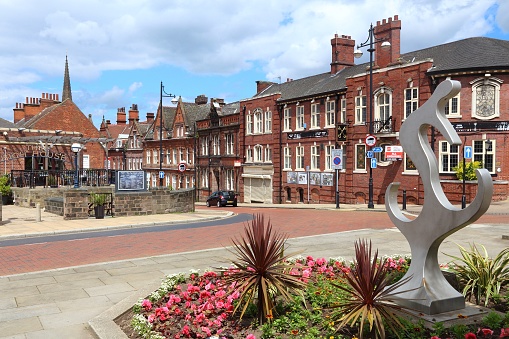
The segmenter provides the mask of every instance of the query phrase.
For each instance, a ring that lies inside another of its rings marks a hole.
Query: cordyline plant
[[[449,265],[451,271],[456,274],[460,283],[463,287],[463,295],[469,300],[474,297],[477,305],[481,303],[481,300],[484,296],[484,305],[487,306],[492,297],[499,294],[501,287],[509,283],[509,248],[505,248],[493,259],[489,257],[486,249],[482,244],[483,253],[481,253],[475,244],[471,244],[470,251],[459,245],[461,257],[449,255],[448,256],[460,262],[459,264],[455,262]]]
[[[346,292],[348,297],[346,301],[341,301],[331,307],[339,309],[333,313],[332,318],[333,322],[340,321],[337,330],[349,325],[353,327],[359,322],[360,332],[359,334],[361,339],[363,338],[363,328],[369,322],[369,331],[372,332],[374,327],[375,335],[385,338],[385,327],[384,323],[388,325],[393,332],[397,334],[403,326],[393,311],[397,311],[406,312],[399,306],[395,305],[392,301],[396,295],[407,291],[392,293],[398,288],[407,282],[410,278],[406,278],[391,285],[394,277],[389,271],[389,265],[386,265],[387,258],[380,261],[378,259],[378,250],[376,250],[372,260],[371,257],[372,245],[365,240],[360,240],[355,242],[355,258],[350,271],[344,274],[344,278],[346,286],[333,283],[334,286]]]
[[[288,263],[287,259],[298,253],[284,254],[287,236],[277,231],[273,231],[270,220],[265,224],[263,215],[254,215],[252,221],[244,226],[244,235],[239,239],[231,239],[233,246],[229,251],[235,255],[236,259],[232,261],[233,269],[223,270],[225,283],[237,282],[236,289],[240,294],[239,301],[234,310],[234,314],[242,306],[240,318],[242,318],[248,307],[256,297],[257,301],[257,313],[259,324],[263,324],[265,320],[271,318],[274,305],[275,296],[280,296],[286,301],[292,300],[292,294],[303,289],[307,285],[297,276],[289,273],[295,266]]]

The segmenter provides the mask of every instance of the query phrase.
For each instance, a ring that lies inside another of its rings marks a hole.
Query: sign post
[[[332,159],[332,169],[335,169],[336,175],[336,208],[339,209],[339,170],[343,169],[342,160],[343,154],[343,150],[341,149],[332,149],[331,155]]]

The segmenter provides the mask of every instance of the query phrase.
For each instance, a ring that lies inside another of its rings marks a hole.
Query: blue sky
[[[398,15],[402,22],[401,53],[474,36],[484,36],[509,40],[509,0],[389,0],[382,2],[375,0],[354,1],[346,0],[276,0],[272,1],[190,0],[185,1],[161,0],[47,0],[43,2],[32,0],[0,0],[0,117],[12,121],[14,104],[25,101],[25,97],[40,97],[43,92],[61,94],[65,59],[68,54],[73,99],[85,114],[91,114],[97,127],[104,116],[115,123],[117,108],[138,104],[141,120],[149,112],[155,112],[159,99],[159,85],[162,80],[167,92],[182,96],[186,102],[201,94],[231,102],[255,95],[256,80],[284,81],[288,78],[296,79],[330,70],[331,53],[330,40],[336,33],[350,35],[359,43],[366,40],[370,23]],[[165,105],[170,105],[169,99],[165,99]]]

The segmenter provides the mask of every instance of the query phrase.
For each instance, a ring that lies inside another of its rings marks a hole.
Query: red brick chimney
[[[126,116],[125,107],[120,107],[122,108],[118,108],[117,113],[117,125],[125,125],[126,123]]]
[[[139,121],[139,113],[138,109],[137,104],[133,104],[130,108],[129,113],[129,122],[130,124],[134,122],[135,121]]]
[[[202,105],[207,104],[208,100],[208,97],[203,94],[199,95],[195,98],[195,104],[200,105]]]
[[[146,116],[147,123],[150,123],[154,121],[154,119],[155,113],[147,113]]]
[[[351,39],[351,36],[342,35],[340,38],[337,33],[331,40],[332,52],[331,70],[331,74],[334,74],[347,67],[354,65],[354,55],[355,41]]]
[[[274,82],[264,81],[256,81],[257,87],[257,93],[255,94],[259,94],[260,93],[272,85],[276,84]]]
[[[383,19],[381,24],[379,20],[374,28],[374,34],[376,39],[384,39],[376,43],[375,50],[375,65],[382,68],[392,64],[396,63],[400,55],[400,40],[401,22],[398,18],[398,15],[395,15],[394,18]],[[384,41],[388,41],[391,46],[384,51],[381,46]]]

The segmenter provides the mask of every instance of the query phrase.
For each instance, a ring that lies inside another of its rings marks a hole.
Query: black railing
[[[384,133],[392,133],[394,125],[392,117],[387,118],[389,119],[383,120],[374,120],[373,123],[373,130],[375,134]]]
[[[10,176],[12,187],[28,187],[33,188],[38,186],[47,187],[73,186],[76,173],[76,170],[12,170]],[[78,171],[78,181],[80,186],[107,186],[115,183],[116,171],[114,170],[96,169],[83,169]]]

